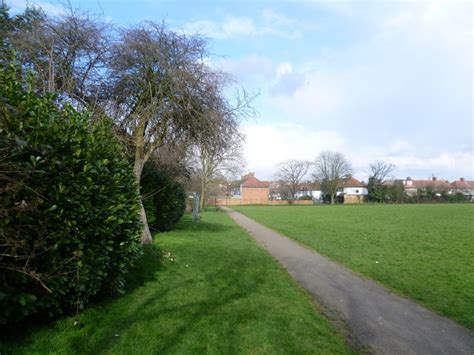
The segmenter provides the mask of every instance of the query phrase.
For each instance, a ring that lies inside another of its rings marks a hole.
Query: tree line
[[[338,152],[326,151],[322,151],[313,162],[301,160],[292,159],[281,162],[277,165],[275,175],[279,178],[280,190],[280,194],[286,195],[290,199],[295,199],[298,192],[305,181],[311,184],[318,184],[323,195],[328,197],[329,202],[333,205],[336,201],[337,193],[344,185],[345,180],[352,175],[353,171],[352,165],[344,155]],[[384,184],[387,178],[395,170],[394,164],[378,161],[370,165],[371,174],[368,183],[368,195],[369,201],[376,202],[381,202],[385,200],[389,187]],[[306,180],[310,171],[312,179]]]
[[[281,162],[277,165],[275,174],[279,180],[279,194],[287,199],[293,200],[297,198],[297,192],[302,190],[302,184],[312,185],[317,184],[323,195],[323,199],[332,204],[336,202],[337,194],[344,186],[345,181],[352,175],[353,169],[347,158],[342,153],[327,151],[323,151],[313,162],[308,161],[292,159]],[[429,186],[417,188],[416,193],[408,194],[405,190],[405,185],[399,180],[389,179],[396,168],[394,164],[382,161],[377,161],[369,165],[370,173],[367,184],[367,201],[374,203],[412,203],[435,202],[468,202],[471,196],[460,193],[452,194],[446,190]],[[307,179],[309,173],[311,177]]]

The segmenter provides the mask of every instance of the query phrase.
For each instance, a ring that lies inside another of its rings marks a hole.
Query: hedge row
[[[88,113],[80,113],[67,103],[62,103],[53,96],[40,97],[33,92],[28,81],[19,79],[19,66],[0,67],[0,323],[19,320],[36,313],[54,316],[65,311],[79,309],[94,296],[102,292],[120,292],[123,288],[123,277],[140,250],[139,243],[140,225],[138,192],[131,169],[121,145],[112,132],[112,123],[105,119],[92,124]]]

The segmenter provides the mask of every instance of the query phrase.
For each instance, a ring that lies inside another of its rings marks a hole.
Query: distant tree
[[[197,144],[192,152],[195,158],[195,173],[199,183],[200,199],[200,207],[201,211],[205,207],[210,186],[213,182],[220,184],[224,181],[226,181],[226,177],[233,177],[238,175],[244,166],[242,153],[243,149],[243,137],[238,130],[238,127],[233,124],[228,124],[224,121],[219,134],[214,137],[214,141],[210,142],[205,141]]]
[[[341,153],[329,151],[324,151],[315,159],[314,166],[313,177],[321,186],[322,193],[330,196],[331,204],[334,204],[337,192],[342,186],[344,178],[352,173],[352,168],[350,163]]]
[[[401,203],[405,202],[406,198],[405,188],[402,182],[403,181],[395,181],[393,184],[387,187],[386,192],[388,199],[392,202],[397,203]]]
[[[280,180],[280,184],[288,190],[290,198],[293,200],[303,180],[308,172],[311,163],[307,161],[303,161],[292,159],[278,163],[276,170],[276,175]]]
[[[388,187],[384,185],[385,180],[389,175],[395,169],[395,165],[381,161],[377,161],[370,165],[371,173],[368,182],[368,197],[369,201],[376,202],[384,202],[387,196],[387,191]]]
[[[376,161],[376,162],[370,165],[371,172],[371,176],[375,179],[382,182],[393,172],[396,167],[394,164],[388,163],[381,161]]]

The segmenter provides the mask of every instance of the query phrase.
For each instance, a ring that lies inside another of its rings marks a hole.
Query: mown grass
[[[235,209],[264,224],[320,252],[362,274],[376,280],[442,314],[447,316],[474,330],[474,205],[456,205],[440,204],[438,205],[374,205],[352,206],[282,206],[236,207]]]
[[[113,300],[104,301],[89,308],[77,317],[70,317],[45,325],[33,327],[26,331],[10,331],[0,336],[0,354],[68,353],[77,354],[90,353],[103,354],[200,353],[229,354],[234,353],[352,353],[344,340],[318,312],[307,294],[295,284],[285,271],[241,229],[222,212],[207,212],[198,224],[193,223],[186,217],[174,231],[157,235],[155,245],[149,247],[129,276],[128,293]]]

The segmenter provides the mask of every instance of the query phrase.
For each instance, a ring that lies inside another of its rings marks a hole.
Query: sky
[[[474,180],[473,119],[473,3],[455,0],[411,1],[242,1],[70,0],[73,7],[92,12],[110,22],[125,26],[145,21],[166,22],[170,29],[190,34],[199,33],[209,39],[209,64],[234,76],[236,84],[228,89],[229,101],[234,98],[237,89],[256,95],[253,103],[258,115],[242,122],[241,127],[246,136],[245,150],[246,170],[253,172],[262,180],[275,179],[275,167],[281,161],[292,159],[313,161],[322,150],[342,152],[352,164],[355,177],[365,181],[370,173],[369,164],[381,160],[395,165],[394,177],[428,178],[434,175],[441,179],[453,180],[462,177]],[[44,0],[30,0],[29,4],[37,4],[53,15],[62,12],[61,2]],[[13,11],[22,11],[27,1],[7,0]]]

